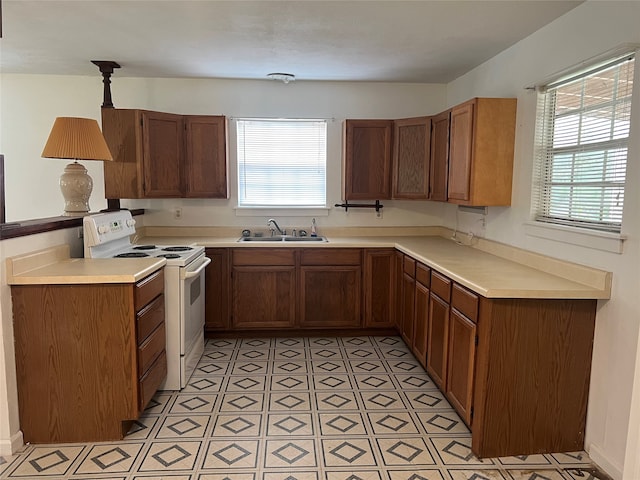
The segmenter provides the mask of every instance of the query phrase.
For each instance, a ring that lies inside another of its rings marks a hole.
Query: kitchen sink
[[[297,237],[285,235],[286,236],[260,237],[241,237],[237,242],[324,242],[328,242],[327,238],[322,236],[312,237]]]

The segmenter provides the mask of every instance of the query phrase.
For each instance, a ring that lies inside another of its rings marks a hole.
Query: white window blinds
[[[538,172],[534,188],[533,209],[536,220],[605,231],[620,232],[623,208],[634,67],[634,55],[628,55],[598,68],[546,87],[539,96],[537,130],[537,158]]]
[[[239,207],[326,207],[326,120],[274,119],[237,119],[237,147],[239,194]]]

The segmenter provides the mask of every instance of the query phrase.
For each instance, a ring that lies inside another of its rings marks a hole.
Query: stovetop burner
[[[135,258],[148,257],[150,256],[146,253],[140,252],[124,252],[126,253],[121,253],[114,256],[114,258]]]
[[[169,259],[175,259],[180,258],[180,255],[173,253],[168,253],[166,254],[162,254],[155,256],[158,257]]]
[[[171,252],[178,252],[189,251],[193,249],[193,247],[183,246],[172,246],[161,249],[164,251]]]
[[[133,247],[134,250],[152,250],[157,248],[157,246],[153,245],[141,245]]]

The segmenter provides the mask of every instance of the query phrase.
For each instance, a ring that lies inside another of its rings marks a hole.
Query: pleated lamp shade
[[[42,153],[42,157],[81,160],[94,160],[111,161],[113,158],[96,120],[84,118],[66,117],[58,117],[55,121],[46,144]]]
[[[47,158],[70,159],[75,161],[67,165],[60,179],[60,186],[65,202],[64,216],[83,215],[89,212],[89,200],[93,186],[93,182],[86,169],[76,160],[89,160],[112,161],[113,158],[96,120],[84,118],[64,117],[58,117],[55,121],[41,156]]]

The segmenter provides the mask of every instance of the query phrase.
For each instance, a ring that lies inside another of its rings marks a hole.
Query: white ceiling
[[[3,37],[0,41],[0,70],[4,73],[100,75],[90,60],[114,60],[122,65],[114,74],[123,77],[196,77],[264,79],[269,72],[295,73],[297,80],[335,80],[446,83],[465,73],[579,5],[583,1],[543,0],[458,1],[396,0],[381,1],[293,0],[286,1],[142,0],[2,0]]]

